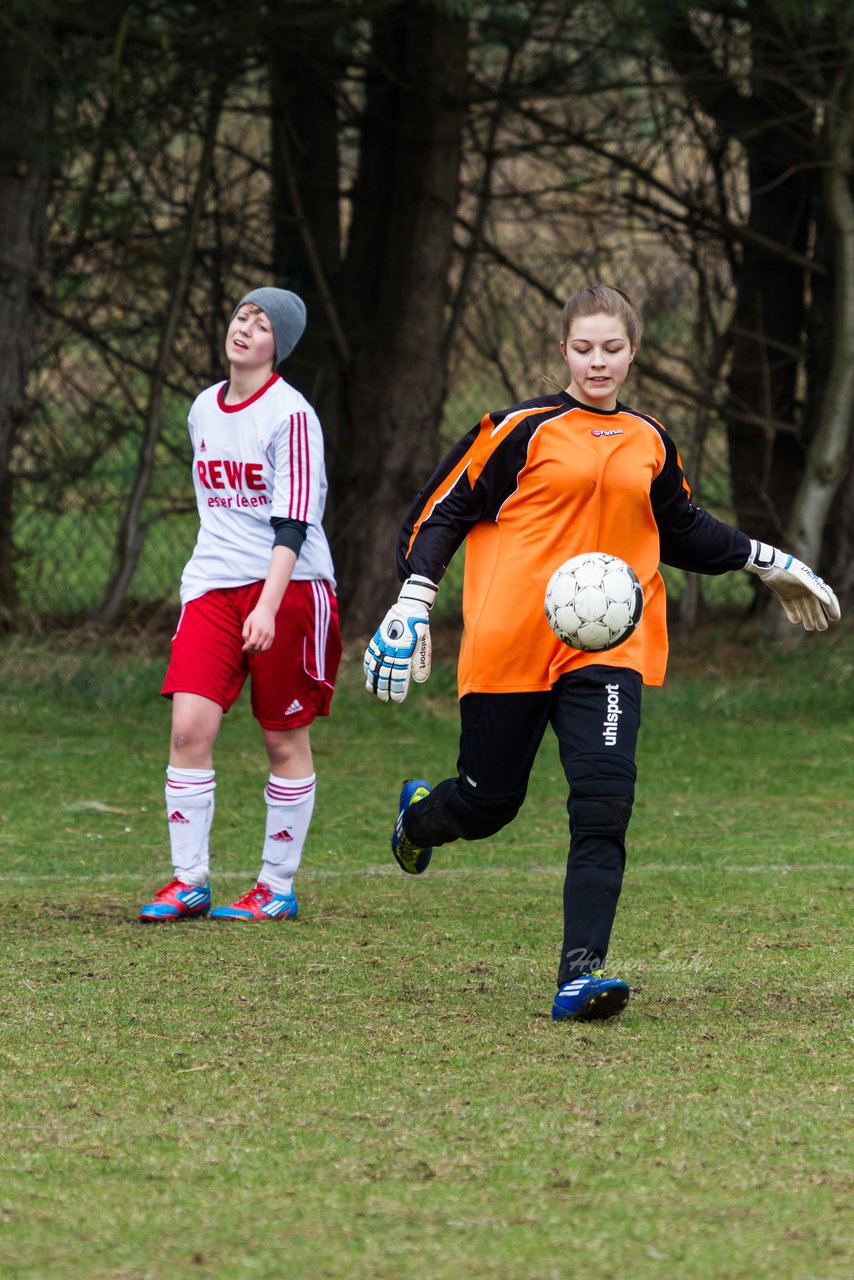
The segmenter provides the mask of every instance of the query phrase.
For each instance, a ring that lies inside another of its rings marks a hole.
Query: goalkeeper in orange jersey
[[[457,774],[432,788],[423,778],[405,782],[390,843],[395,859],[407,874],[424,873],[435,848],[455,840],[488,838],[513,819],[524,801],[531,768],[548,725],[554,730],[567,783],[570,839],[563,895],[564,929],[552,1014],[556,1020],[606,1018],[622,1011],[631,995],[627,983],[603,973],[625,867],[625,839],[634,800],[642,686],[663,683],[668,648],[662,563],[707,575],[747,569],[776,592],[791,621],[821,631],[841,617],[833,591],[802,562],[715,518],[693,503],[675,444],[658,421],[618,401],[641,338],[641,318],[630,298],[617,288],[597,284],[575,293],[563,310],[560,349],[570,373],[566,389],[485,416],[444,458],[408,510],[397,547],[401,593],[369,643],[364,661],[367,689],[383,701],[401,702],[411,680],[426,680],[430,669],[429,614],[442,576],[455,551],[466,541],[463,604],[464,629],[458,666],[461,730]],[[569,557],[588,551],[603,551],[627,561],[640,580],[644,596],[643,620],[631,637],[606,653],[582,652],[563,645],[544,619],[545,587],[554,569]]]

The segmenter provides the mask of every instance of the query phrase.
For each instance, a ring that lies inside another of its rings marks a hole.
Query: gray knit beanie
[[[290,355],[300,339],[306,327],[306,308],[301,298],[291,291],[274,287],[260,287],[249,292],[240,300],[232,314],[232,319],[241,306],[247,303],[252,303],[264,312],[271,324],[275,346],[274,367]]]

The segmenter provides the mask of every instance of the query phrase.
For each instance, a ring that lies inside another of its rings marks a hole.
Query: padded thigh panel
[[[577,758],[573,763],[568,808],[573,830],[612,834],[624,834],[631,816],[635,789],[636,765],[625,757],[603,753]]]
[[[568,773],[570,786],[575,795],[586,795],[621,794],[633,801],[637,768],[633,761],[624,756],[611,753],[602,752],[577,757],[572,761]]]

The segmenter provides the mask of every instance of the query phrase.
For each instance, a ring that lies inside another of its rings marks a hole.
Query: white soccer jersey
[[[271,516],[306,521],[309,527],[292,574],[294,580],[324,579],[335,589],[334,572],[329,546],[321,524],[327,491],[322,431],[316,414],[304,397],[275,373],[252,398],[239,405],[224,404],[227,381],[209,387],[196,398],[189,413],[189,428],[193,449],[193,478],[200,520],[197,542],[181,578],[182,605],[212,589],[233,587],[267,579],[274,540]]]

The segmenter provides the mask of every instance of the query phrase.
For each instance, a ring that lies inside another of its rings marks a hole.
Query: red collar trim
[[[217,400],[219,408],[226,413],[233,413],[241,411],[262,397],[273,384],[279,380],[279,373],[273,372],[267,382],[247,400],[237,404],[225,404],[225,396],[230,385],[229,380],[222,384],[217,393]]]

